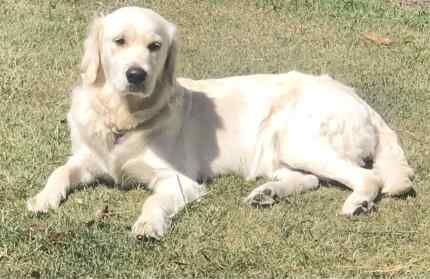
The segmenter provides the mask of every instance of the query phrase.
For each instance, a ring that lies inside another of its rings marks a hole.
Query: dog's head
[[[87,85],[93,85],[97,83],[105,83],[121,94],[129,94],[146,97],[151,95],[157,83],[164,84],[174,84],[174,69],[176,54],[176,26],[154,12],[147,9],[135,7],[126,7],[117,10],[106,16],[102,16],[95,19],[90,27],[89,33],[85,43],[85,48],[81,68],[83,82]]]

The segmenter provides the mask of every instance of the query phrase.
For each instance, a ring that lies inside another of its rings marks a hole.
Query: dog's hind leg
[[[54,170],[49,177],[45,186],[38,194],[27,201],[27,209],[36,213],[40,212],[45,213],[50,209],[57,209],[61,201],[65,199],[68,191],[74,186],[81,184],[85,184],[93,182],[95,179],[95,173],[97,169],[90,154],[84,154],[80,153],[74,155],[62,166]]]
[[[318,188],[319,180],[315,175],[305,174],[299,171],[292,170],[286,167],[282,167],[274,172],[271,178],[274,180],[259,186],[252,191],[245,200],[246,203],[251,206],[271,206],[278,200],[295,193],[299,193],[309,191]]]
[[[327,146],[321,145],[316,148],[311,148],[309,145],[306,151],[302,150],[290,158],[297,158],[288,162],[292,167],[298,168],[316,175],[319,177],[333,180],[339,182],[353,190],[353,192],[346,200],[342,209],[342,214],[349,216],[369,211],[374,205],[374,201],[380,193],[382,186],[382,181],[374,170],[362,168],[356,163],[350,160],[341,158],[334,150]]]

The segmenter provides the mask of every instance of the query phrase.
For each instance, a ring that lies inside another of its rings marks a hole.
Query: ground
[[[231,1],[227,0],[129,1],[109,0],[91,1],[43,1],[3,0],[0,5],[0,272],[0,278],[313,278],[424,278],[430,276],[430,189],[430,92],[429,72],[430,50],[430,12],[427,1],[336,0],[257,0]],[[246,206],[242,200],[256,185],[233,175],[220,177],[211,183],[209,193],[201,202],[190,205],[177,217],[169,234],[160,242],[138,242],[129,237],[130,227],[140,212],[141,204],[149,194],[142,188],[126,190],[109,187],[84,187],[70,195],[58,211],[36,216],[25,211],[25,200],[41,189],[49,173],[70,155],[70,143],[65,117],[69,104],[68,93],[80,76],[78,68],[87,24],[96,12],[107,11],[126,4],[136,4],[152,8],[177,24],[181,39],[177,70],[179,76],[201,78],[256,73],[274,73],[298,70],[313,73],[328,73],[357,89],[359,94],[375,108],[399,134],[410,162],[416,171],[415,186],[416,194],[400,198],[382,199],[377,205],[378,210],[364,216],[346,218],[338,214],[348,191],[327,185],[315,192],[292,196],[271,208],[255,209]]]

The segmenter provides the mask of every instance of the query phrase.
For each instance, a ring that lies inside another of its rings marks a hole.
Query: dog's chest
[[[98,119],[90,122],[81,123],[81,129],[80,140],[87,146],[89,150],[93,152],[100,165],[102,165],[106,172],[116,180],[123,175],[124,166],[130,161],[143,154],[146,146],[146,136],[145,131],[138,129],[123,131],[115,131],[106,125],[104,121]]]

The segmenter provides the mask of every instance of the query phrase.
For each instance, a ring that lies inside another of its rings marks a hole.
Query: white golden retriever
[[[395,132],[389,128],[383,119],[348,87],[325,75],[315,76],[296,72],[274,75],[256,75],[207,80],[175,79],[176,27],[151,10],[135,7],[120,8],[109,15],[95,19],[89,31],[82,63],[82,84],[73,90],[71,109],[67,116],[71,132],[73,154],[67,162],[51,174],[44,189],[27,202],[28,209],[34,212],[46,212],[50,209],[56,209],[73,186],[92,182],[100,178],[109,178],[117,184],[144,183],[154,192],[143,204],[142,212],[131,231],[138,237],[146,236],[160,238],[168,231],[172,217],[188,203],[198,199],[205,193],[204,181],[213,176],[228,173],[242,174],[249,180],[263,175],[271,180],[253,190],[245,200],[249,205],[269,205],[290,194],[317,189],[320,179],[334,180],[353,190],[342,207],[342,214],[351,215],[370,210],[378,194],[397,195],[410,190],[413,171],[408,164]]]

